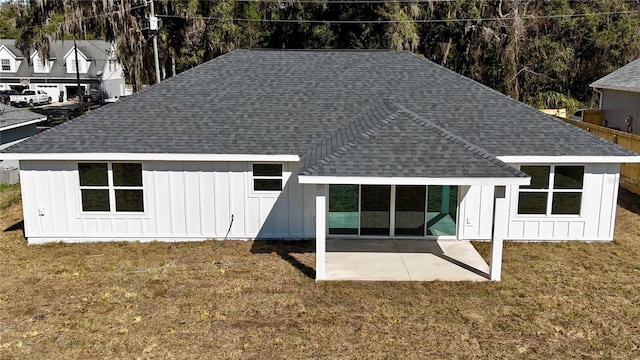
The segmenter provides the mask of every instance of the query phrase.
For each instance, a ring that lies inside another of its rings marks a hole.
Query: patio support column
[[[316,281],[321,280],[325,280],[325,263],[326,241],[326,219],[327,213],[326,208],[327,198],[326,200],[327,186],[323,184],[316,184],[316,217],[315,215],[316,232]]]
[[[493,223],[493,231],[491,243],[490,260],[490,281],[500,281],[501,277],[501,272],[503,252],[503,241],[506,236],[509,217],[508,207],[508,203],[506,195],[506,186],[496,186],[495,189],[494,214]]]

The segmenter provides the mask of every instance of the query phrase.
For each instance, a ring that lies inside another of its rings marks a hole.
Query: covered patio
[[[488,281],[490,269],[487,264],[469,241],[453,240],[366,239],[328,239],[326,245],[325,280],[370,280],[393,281]]]
[[[316,184],[316,280],[384,280],[427,281],[437,280],[450,281],[500,281],[501,275],[503,242],[507,232],[508,206],[506,186],[494,184],[491,245],[491,252],[488,266],[469,241],[460,240],[455,237],[433,238],[399,239],[393,236],[344,238],[340,237],[327,237],[329,232],[328,215],[328,184]],[[460,179],[457,184],[465,184]]]
[[[316,280],[486,280],[499,281],[501,276],[502,247],[507,231],[509,215],[509,192],[513,186],[528,185],[531,179],[528,175],[501,161],[481,148],[392,101],[384,101],[360,115],[347,127],[336,130],[302,156],[298,179],[301,184],[315,185]],[[469,238],[491,240],[491,253],[488,267],[469,242],[459,240]],[[482,204],[460,216],[462,200],[472,187],[481,191]],[[484,232],[473,237],[461,237],[461,227],[475,224],[483,224]]]

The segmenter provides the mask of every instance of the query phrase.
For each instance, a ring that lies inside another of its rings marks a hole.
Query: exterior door
[[[391,185],[361,185],[361,208],[360,235],[371,235],[390,236]]]
[[[328,222],[328,233],[333,235],[362,236],[434,237],[447,236],[455,236],[457,232],[458,186],[426,185],[357,185],[329,185]]]
[[[404,186],[396,185],[395,208],[395,228],[394,234],[397,236],[425,236],[425,214],[426,192],[426,186]]]

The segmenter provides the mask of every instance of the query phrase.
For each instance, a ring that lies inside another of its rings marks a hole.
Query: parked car
[[[28,89],[23,91],[21,95],[10,95],[10,101],[11,105],[16,106],[25,106],[27,105],[32,106],[37,105],[46,104],[50,103],[52,99],[48,94],[41,90],[30,90]]]
[[[0,93],[0,103],[7,104],[7,105],[10,104],[10,96],[13,95],[18,95],[18,92],[14,90],[1,90]]]
[[[587,110],[585,109],[579,109],[575,111],[571,117],[572,120],[582,121],[582,115],[584,110]]]

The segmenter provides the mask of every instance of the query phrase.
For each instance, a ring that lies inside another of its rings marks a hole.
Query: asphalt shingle
[[[46,116],[30,111],[26,109],[22,109],[0,104],[0,130],[8,127],[12,127],[19,124],[30,122],[36,120],[46,120]]]
[[[598,88],[604,87],[605,88],[614,88],[627,90],[636,92],[640,92],[640,59],[636,59],[628,64],[599,79],[590,85],[591,87]]]
[[[624,156],[632,153],[525,105],[474,81],[408,52],[382,51],[323,51],[237,50],[198,66],[124,99],[66,123],[9,149],[15,153],[114,153],[247,154],[293,154],[302,156],[315,144],[356,119],[365,109],[371,109],[385,99],[401,104],[409,111],[485,150],[493,156],[515,155],[578,156]],[[410,153],[415,150],[406,143],[398,142],[396,150]],[[411,125],[405,131],[417,131],[421,129]]]
[[[76,72],[67,72],[64,56],[73,48],[74,44],[72,40],[61,40],[50,42],[49,59],[55,59],[50,72],[46,73],[34,73],[32,64],[27,61],[35,50],[31,53],[26,55],[16,48],[14,39],[0,39],[0,47],[4,45],[16,56],[22,58],[22,62],[16,72],[10,73],[2,73],[2,78],[19,78],[40,77],[48,79],[76,79]],[[96,79],[100,77],[96,74],[103,69],[109,57],[109,52],[111,48],[111,43],[101,40],[77,40],[78,50],[88,58],[91,62],[87,72],[79,74],[81,79]]]
[[[302,158],[300,171],[300,175],[331,176],[434,177],[526,177],[527,175],[502,162],[478,147],[424,119],[399,105],[389,101],[384,101],[373,108],[359,115],[356,120],[337,130],[311,148]]]

